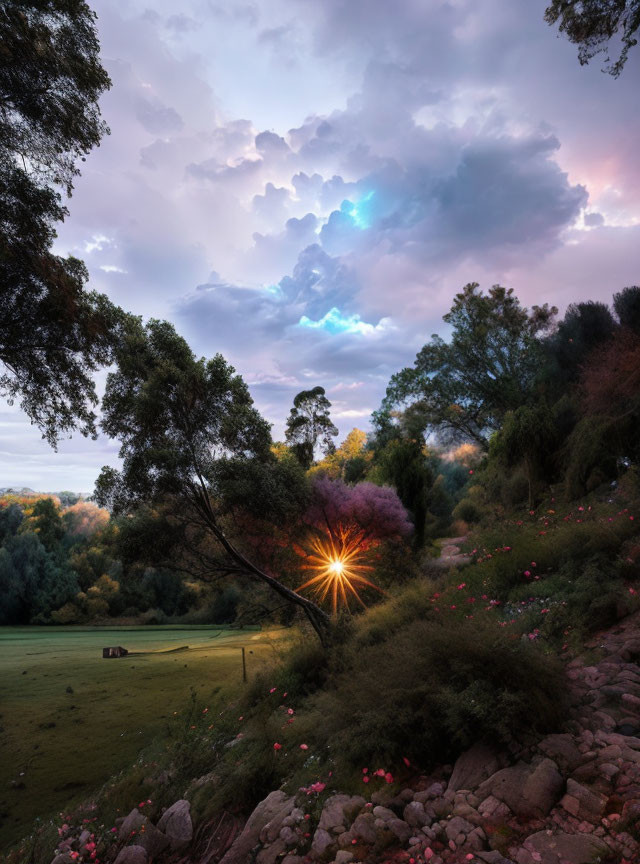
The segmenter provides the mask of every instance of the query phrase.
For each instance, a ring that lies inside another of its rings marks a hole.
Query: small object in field
[[[73,688],[71,686],[67,686],[66,691],[66,693],[71,694],[75,693],[74,692]]]
[[[115,647],[111,647],[103,648],[103,658],[120,657],[128,655],[128,650],[120,646]]]

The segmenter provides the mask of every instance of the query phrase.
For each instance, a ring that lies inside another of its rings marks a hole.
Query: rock
[[[349,864],[353,861],[354,857],[353,853],[346,850],[340,850],[336,855],[334,864]]]
[[[396,818],[396,814],[390,809],[380,805],[378,805],[373,808],[373,814],[376,818],[381,819],[385,821]]]
[[[564,783],[555,763],[547,757],[536,765],[523,763],[498,771],[484,782],[477,790],[477,794],[481,799],[492,795],[504,803],[517,815],[524,818],[539,818],[548,814],[559,799],[564,787]]]
[[[560,806],[577,818],[581,820],[585,820],[592,823],[598,823],[603,815],[607,799],[603,796],[597,794],[576,782],[576,781],[570,778],[567,782],[567,792],[560,802]]]
[[[290,826],[283,826],[279,833],[279,837],[284,843],[286,847],[293,847],[297,845],[299,838],[299,834],[294,831]]]
[[[134,845],[138,845],[144,848],[150,858],[156,858],[169,844],[169,840],[164,833],[154,826],[147,817],[140,813],[135,807],[124,819],[119,828],[118,835],[119,840],[125,842],[135,837]]]
[[[281,863],[282,864],[302,864],[303,860],[302,857],[294,854],[290,854],[285,856]]]
[[[461,789],[475,789],[481,782],[497,772],[503,765],[495,751],[484,744],[477,743],[459,757],[454,766],[445,795],[446,799],[452,799],[457,791]]]
[[[140,827],[148,821],[146,817],[141,814],[137,808],[134,808],[123,820],[119,827],[118,838],[120,841],[124,841],[139,831]]]
[[[424,804],[417,801],[412,801],[405,806],[403,813],[405,822],[410,826],[420,828],[431,822],[425,811]]]
[[[377,835],[374,823],[375,819],[372,813],[365,813],[358,816],[355,820],[351,828],[351,833],[353,833],[354,837],[362,839],[365,843],[370,844],[375,843]]]
[[[278,838],[272,843],[262,849],[258,854],[256,858],[256,864],[274,864],[283,855],[286,850],[285,842]]]
[[[312,856],[313,855],[318,858],[322,857],[330,847],[334,845],[334,839],[325,829],[318,828],[314,835],[311,847]]]
[[[114,864],[147,864],[147,851],[141,846],[137,845],[133,845],[124,848],[120,851],[115,860]]]
[[[496,851],[476,851],[475,856],[482,862],[486,862],[486,864],[513,864],[510,859],[507,859],[502,856],[500,852]]]
[[[68,852],[64,852],[66,853],[59,854],[54,857],[51,864],[73,864],[73,860]],[[144,863],[146,864],[146,858]]]
[[[351,796],[342,794],[332,796],[325,802],[319,822],[319,827],[329,831],[341,825],[346,827],[353,819],[366,802],[361,796]]]
[[[222,858],[220,864],[245,864],[252,849],[257,845],[262,829],[270,823],[279,820],[278,834],[284,818],[290,814],[294,806],[294,798],[287,795],[282,791],[278,790],[271,793],[254,809],[242,831]]]
[[[412,835],[412,829],[406,822],[396,817],[394,817],[386,822],[386,826],[398,839],[402,844],[406,843]]]
[[[563,832],[553,833],[546,831],[541,831],[527,837],[516,859],[519,864],[591,864],[596,860],[598,855],[608,854],[609,850],[606,844],[591,835],[585,835],[579,834],[573,835]]]
[[[570,773],[583,761],[583,757],[575,744],[571,735],[567,734],[554,734],[548,736],[539,743],[538,747],[545,755],[551,759],[566,773]]]
[[[182,799],[177,801],[163,813],[157,825],[158,829],[164,832],[169,839],[170,844],[173,851],[182,849],[188,846],[193,836],[193,828],[190,813],[190,805],[187,800]]]
[[[474,826],[466,820],[461,817],[454,817],[446,823],[445,832],[448,839],[457,843],[464,842],[459,840],[459,839],[462,834],[463,839],[474,830]]]

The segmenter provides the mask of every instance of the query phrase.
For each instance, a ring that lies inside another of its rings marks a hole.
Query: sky
[[[544,22],[545,0],[247,0],[89,0],[96,13],[102,60],[114,83],[100,103],[111,133],[84,162],[55,251],[81,257],[88,266],[91,285],[134,314],[171,320],[198,356],[222,353],[245,379],[257,406],[280,439],[295,393],[321,384],[326,390],[342,438],[354,426],[366,429],[392,374],[410,363],[433,332],[444,332],[441,320],[456,293],[469,281],[510,286],[525,305],[549,302],[563,310],[572,300],[611,300],[613,292],[640,281],[640,114],[637,110],[640,49],[634,49],[620,79],[602,73],[599,58],[581,68],[575,48]],[[90,491],[103,464],[117,465],[117,442],[73,436],[53,452],[17,406],[0,405],[0,486],[27,485],[35,489]]]

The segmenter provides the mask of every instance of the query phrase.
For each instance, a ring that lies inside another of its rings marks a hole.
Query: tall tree
[[[553,0],[546,10],[544,19],[551,25],[558,23],[560,32],[565,34],[571,42],[578,45],[578,57],[581,65],[585,65],[596,55],[603,52],[607,54],[605,70],[615,77],[619,76],[627,60],[630,48],[637,44],[636,32],[640,26],[640,0]],[[621,47],[618,59],[613,64],[607,52],[609,43],[616,36],[620,37]]]
[[[326,639],[329,617],[315,604],[284,585],[278,578],[253,562],[244,550],[232,509],[243,501],[248,509],[280,519],[285,512],[291,491],[280,475],[288,470],[286,461],[279,461],[271,451],[270,427],[255,409],[245,383],[219,353],[212,360],[196,359],[186,343],[167,322],[151,320],[145,328],[138,321],[131,322],[118,353],[118,370],[108,376],[103,405],[103,430],[121,443],[122,471],[104,467],[96,485],[96,500],[117,514],[130,514],[143,507],[165,512],[176,527],[174,536],[187,550],[190,545],[201,553],[202,573],[244,576],[256,579],[304,612],[322,640]],[[160,550],[171,538],[158,537]]]
[[[326,397],[324,388],[318,386],[308,391],[302,391],[295,396],[294,401],[286,426],[286,441],[291,447],[299,461],[305,468],[309,468],[313,461],[316,448],[318,444],[325,455],[335,452],[335,446],[332,439],[339,434],[339,429],[331,422],[329,411],[331,404]]]
[[[437,434],[444,439],[474,441],[486,450],[489,434],[499,428],[506,413],[516,409],[530,400],[539,369],[541,353],[540,336],[549,329],[557,309],[534,306],[531,311],[521,306],[512,289],[494,285],[485,296],[477,283],[469,283],[455,298],[451,310],[442,318],[452,331],[449,343],[436,334],[419,352],[413,367],[405,368],[391,378],[381,410],[374,415],[374,422],[388,438],[392,411],[400,407],[409,412],[413,438],[418,421],[423,431]]]
[[[85,291],[87,272],[81,261],[51,254],[56,224],[68,214],[60,193],[71,194],[78,165],[108,130],[100,117],[98,99],[111,83],[99,60],[94,14],[82,0],[6,0],[0,8],[0,298],[0,363],[4,368],[0,378],[0,394],[12,401],[18,398],[23,409],[53,446],[61,435],[77,427],[85,434],[95,434],[95,418],[90,406],[97,402],[92,376],[93,370],[112,361],[112,341],[123,315],[102,295]]]

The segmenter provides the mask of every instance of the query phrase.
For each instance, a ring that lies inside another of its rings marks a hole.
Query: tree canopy
[[[405,368],[392,377],[380,412],[374,415],[374,424],[385,434],[392,410],[402,407],[411,411],[411,426],[439,435],[444,440],[472,440],[486,449],[489,434],[499,427],[506,413],[516,409],[530,398],[540,367],[540,336],[550,328],[557,310],[546,305],[528,310],[521,306],[512,290],[495,285],[485,295],[476,283],[469,283],[455,298],[451,310],[442,318],[452,331],[449,343],[436,334],[419,352],[413,367]]]
[[[0,378],[0,393],[12,402],[15,398],[53,446],[62,434],[79,427],[83,434],[95,434],[95,417],[91,407],[97,400],[91,373],[112,361],[112,344],[124,315],[103,296],[84,289],[89,275],[81,261],[52,254],[51,245],[56,235],[55,225],[67,215],[60,190],[70,196],[78,165],[108,130],[100,115],[98,99],[111,83],[100,63],[94,13],[80,0],[44,0],[26,3],[9,1],[0,8],[0,296],[0,362],[4,368]]]
[[[325,394],[324,388],[318,386],[310,390],[302,391],[295,396],[294,403],[286,424],[286,440],[302,465],[307,469],[312,464],[316,448],[319,444],[321,451],[325,454],[333,453],[335,449],[333,438],[338,435],[338,429],[331,421],[329,411],[331,404]]]
[[[640,26],[640,0],[552,0],[545,13],[545,20],[550,24],[559,24],[559,29],[573,43],[578,45],[578,57],[581,65],[585,65],[596,55],[603,52],[607,55],[605,61],[605,70],[615,77],[619,76],[627,60],[629,50],[637,44],[636,32]],[[616,35],[620,40],[621,44],[619,58],[612,63],[609,54],[609,44]]]
[[[278,472],[288,469],[271,452],[270,427],[254,407],[246,384],[220,354],[209,360],[196,359],[186,343],[168,322],[152,320],[144,328],[139,321],[131,322],[118,352],[118,369],[108,376],[103,404],[105,433],[120,441],[121,472],[105,466],[96,484],[96,500],[116,513],[132,513],[138,508],[156,508],[169,515],[185,532],[175,534],[189,542],[189,531],[209,540],[198,547],[205,550],[203,566],[211,573],[241,574],[261,581],[289,602],[302,608],[321,637],[329,619],[320,609],[251,561],[234,540],[234,506],[245,501],[258,512],[277,516],[287,494],[286,484],[278,481]]]

